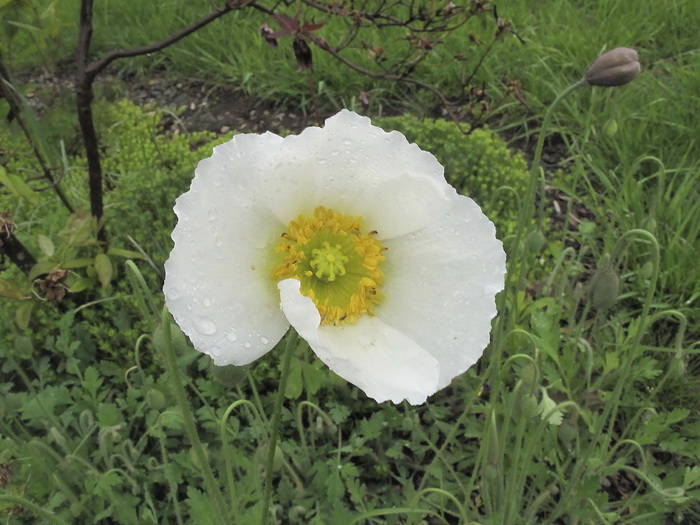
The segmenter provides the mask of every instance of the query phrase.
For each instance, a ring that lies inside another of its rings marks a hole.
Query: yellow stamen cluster
[[[381,302],[383,297],[380,291],[384,275],[379,266],[385,258],[383,254],[385,249],[376,238],[376,232],[362,234],[362,217],[347,216],[319,206],[310,217],[302,215],[290,223],[276,247],[276,252],[282,255],[282,263],[275,268],[271,276],[275,281],[293,277],[301,282],[301,293],[312,299],[320,313],[322,324],[337,324],[355,321],[360,316],[366,314],[372,315],[372,308]]]

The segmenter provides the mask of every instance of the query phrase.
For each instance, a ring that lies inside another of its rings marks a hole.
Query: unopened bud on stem
[[[641,69],[637,51],[630,48],[619,47],[605,53],[597,58],[585,73],[585,79],[590,85],[608,87],[622,86],[631,82],[639,73]]]

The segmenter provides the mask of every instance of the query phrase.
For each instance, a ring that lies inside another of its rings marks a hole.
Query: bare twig
[[[330,54],[336,59],[348,67],[368,77],[393,82],[401,82],[416,85],[433,93],[439,98],[445,110],[463,134],[469,132],[463,129],[458,119],[451,110],[449,102],[447,98],[438,88],[431,84],[408,76],[404,76],[386,73],[379,73],[371,71],[352,62],[341,55],[335,50],[321,42],[314,36],[311,40],[321,49]]]

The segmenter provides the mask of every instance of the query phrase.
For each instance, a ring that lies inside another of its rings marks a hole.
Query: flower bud
[[[610,119],[604,124],[603,129],[604,134],[609,138],[614,137],[617,133],[619,127],[617,122],[614,118]]]
[[[648,262],[645,262],[640,271],[640,276],[644,279],[650,279],[653,274],[654,268],[654,264],[650,261],[646,261]]]
[[[523,385],[531,391],[536,384],[539,376],[538,371],[532,363],[529,363],[523,367],[520,374]]]
[[[166,399],[164,394],[158,389],[153,388],[148,391],[145,400],[149,407],[156,410],[162,410],[166,405]]]
[[[534,417],[538,414],[539,408],[538,403],[536,397],[532,394],[525,394],[520,400],[520,415],[525,418],[529,419]]]
[[[637,51],[633,49],[629,48],[620,47],[603,54],[597,58],[585,73],[585,78],[589,85],[609,87],[621,86],[630,83],[638,75],[641,70]]]
[[[671,361],[669,368],[669,374],[671,378],[675,379],[679,379],[686,375],[686,366],[684,361],[682,357],[674,356]]]
[[[652,217],[647,217],[642,221],[641,228],[646,230],[650,232],[650,233],[654,233],[656,229],[657,224],[656,220]]]
[[[597,270],[590,282],[590,294],[592,303],[595,308],[601,310],[611,307],[616,301],[619,294],[620,284],[619,277],[615,271],[608,267],[604,267]]]
[[[571,450],[573,446],[575,441],[579,436],[579,432],[578,425],[574,422],[569,421],[565,421],[558,427],[557,432],[557,436],[560,442],[569,450]]]
[[[546,242],[546,239],[544,235],[541,230],[537,229],[529,233],[526,239],[526,246],[529,252],[535,254],[539,254]]]

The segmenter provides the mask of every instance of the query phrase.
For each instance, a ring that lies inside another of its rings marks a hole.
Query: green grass
[[[479,364],[421,407],[376,405],[324,368],[306,348],[294,355],[275,470],[275,500],[280,523],[455,523],[506,524],[693,523],[700,520],[700,402],[698,396],[700,365],[700,268],[697,262],[700,232],[699,79],[698,12],[694,1],[636,2],[542,0],[529,2],[498,1],[498,15],[511,20],[524,45],[511,34],[498,43],[473,81],[498,101],[508,79],[520,79],[529,110],[508,96],[489,126],[529,152],[547,105],[582,73],[600,51],[623,45],[638,48],[645,71],[630,85],[619,89],[583,88],[570,95],[555,113],[551,144],[567,146],[557,168],[547,172],[547,184],[558,192],[562,216],[546,200],[543,245],[527,230],[527,273],[514,284],[504,304],[508,323],[497,325],[492,346]],[[0,515],[18,504],[32,510],[4,520],[32,524],[43,508],[46,522],[217,523],[202,476],[201,462],[192,449],[165,365],[159,316],[129,279],[121,256],[109,255],[116,272],[108,288],[98,282],[95,245],[66,247],[91,263],[73,270],[92,283],[87,306],[66,303],[62,310],[45,302],[2,299],[0,337],[0,465],[10,467],[10,484],[0,487]],[[207,155],[213,137],[158,135],[160,112],[119,103],[100,106],[98,116],[110,191],[107,201],[114,247],[145,250],[147,258],[138,262],[157,310],[162,303],[159,282],[162,261],[168,250],[172,199],[185,188],[197,159]],[[269,416],[279,375],[279,347],[247,369],[212,369],[175,328],[174,338],[180,369],[201,438],[232,516],[244,524],[257,521]],[[214,85],[232,85],[256,96],[311,109],[307,77],[299,73],[287,44],[274,51],[256,37],[266,15],[248,10],[230,15],[161,54],[117,62],[112,70],[148,76],[154,68],[164,68],[177,79],[196,78]],[[210,9],[209,2],[97,2],[94,54],[154,41]],[[520,189],[522,169],[489,135],[486,150],[504,161],[490,168],[460,149],[450,124],[405,117],[391,121],[444,157],[449,179],[467,194],[494,193],[483,177],[495,172],[500,186],[509,183],[502,166],[512,161]],[[317,52],[314,76],[325,109],[354,104],[359,88],[373,92],[372,113],[406,107],[421,118],[435,107],[435,99],[417,91],[362,78]],[[47,34],[18,33],[11,51],[0,49],[17,67],[44,66],[73,55],[78,2],[36,2]],[[33,203],[0,190],[0,209],[9,208],[19,225],[17,235],[37,253],[49,237],[60,252],[67,215],[48,191]],[[68,168],[64,184],[74,199],[85,202],[85,177],[71,116],[55,109],[40,121],[48,144],[58,153],[60,136],[70,148],[56,159]],[[479,55],[462,64],[449,57],[465,50],[465,36],[454,35],[417,71],[421,78],[456,96]],[[1,124],[2,165],[28,178],[37,171],[16,127]],[[487,44],[495,28],[490,14],[466,26]],[[590,290],[593,275],[606,274],[608,305]],[[363,37],[369,44],[387,44],[396,34],[370,30]],[[336,20],[317,32],[331,43],[346,23]],[[350,51],[364,66],[373,66],[362,49]],[[463,140],[478,150],[483,139],[476,133]],[[11,269],[0,276],[30,285]],[[619,128],[612,136],[604,130],[612,118]],[[619,293],[610,295],[611,280],[619,280]],[[469,179],[470,162],[480,175]]]

